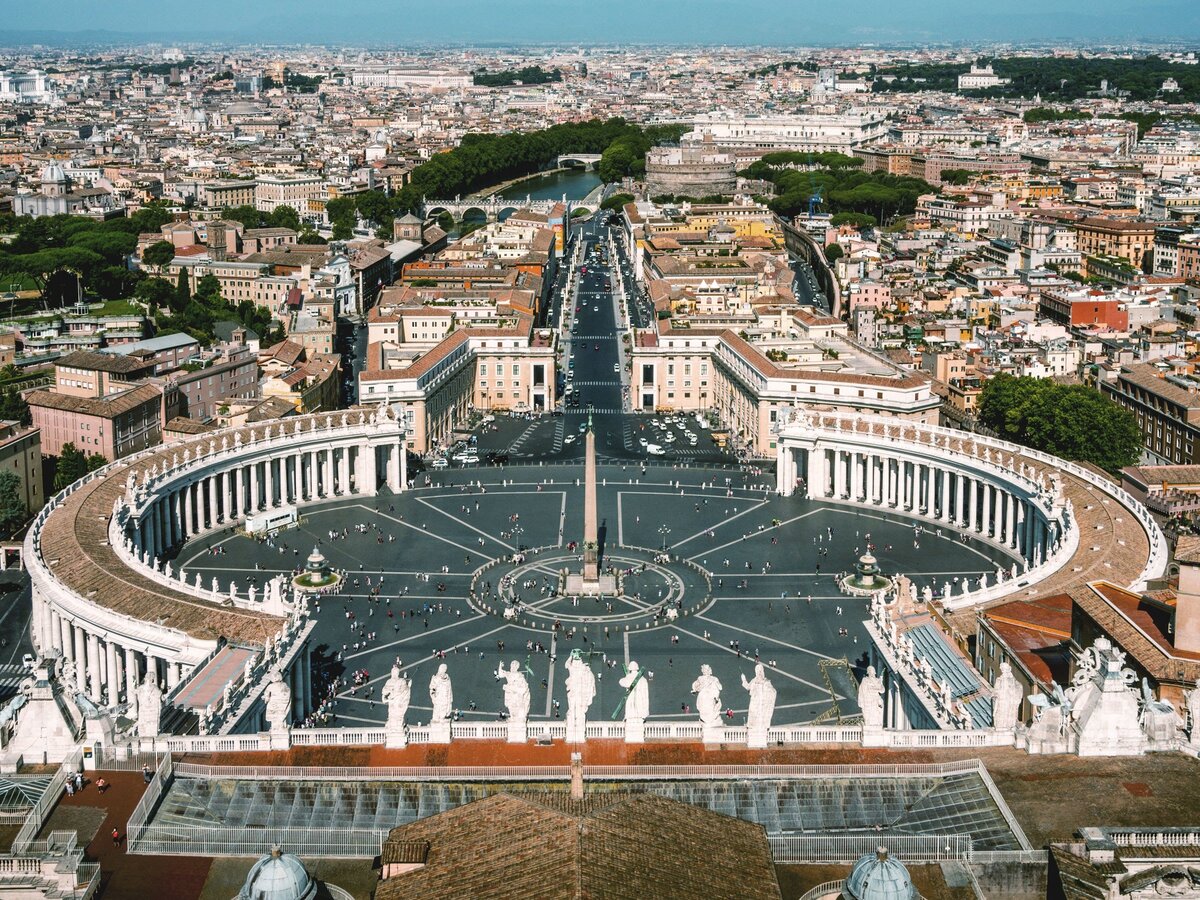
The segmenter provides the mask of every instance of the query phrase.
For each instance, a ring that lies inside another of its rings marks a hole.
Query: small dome
[[[236,900],[310,900],[317,894],[317,884],[308,874],[303,864],[296,856],[282,853],[276,846],[269,855],[262,857],[250,870]]]
[[[844,894],[853,900],[913,900],[916,896],[907,868],[897,860],[890,857],[886,848],[880,846],[874,854],[865,855],[856,862],[845,882],[843,890]]]
[[[67,177],[62,167],[57,162],[52,162],[43,169],[41,175],[41,182],[44,184],[63,184],[67,182]]]

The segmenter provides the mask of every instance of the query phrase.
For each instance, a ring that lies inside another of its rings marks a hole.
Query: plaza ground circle
[[[499,616],[510,623],[536,629],[555,628],[593,628],[626,631],[670,627],[686,616],[705,612],[713,603],[710,574],[697,564],[668,553],[637,548],[622,548],[602,555],[602,569],[614,578],[614,590],[594,595],[573,593],[567,589],[565,573],[579,573],[582,563],[580,555],[555,548],[518,554],[516,563],[496,560],[479,570],[472,581],[469,597],[472,606],[484,614]]]

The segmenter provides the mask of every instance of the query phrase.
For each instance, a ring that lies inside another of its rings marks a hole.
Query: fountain
[[[855,573],[841,579],[841,586],[848,593],[859,595],[871,595],[881,591],[888,590],[893,587],[893,579],[882,574],[875,558],[870,552],[866,552],[860,556],[855,566]]]
[[[337,586],[342,580],[342,576],[331,568],[316,546],[307,558],[304,572],[293,578],[293,584],[298,590],[307,591],[315,591]]]

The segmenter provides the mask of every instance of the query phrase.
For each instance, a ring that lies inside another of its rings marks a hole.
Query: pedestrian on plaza
[[[120,848],[122,837],[118,828],[114,827],[111,833],[114,848]]]
[[[143,765],[142,770],[143,779],[145,784],[149,785],[153,778],[153,773],[148,765]]]

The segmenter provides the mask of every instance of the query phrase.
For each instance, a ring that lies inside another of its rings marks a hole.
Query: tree
[[[353,236],[354,227],[357,223],[357,213],[355,199],[342,197],[330,199],[326,204],[326,214],[332,226],[334,240],[347,240]]]
[[[956,186],[963,186],[969,183],[973,173],[969,170],[958,168],[942,169],[940,173],[941,182]]]
[[[88,471],[86,458],[71,441],[62,446],[57,463],[53,484],[56,491],[62,490],[86,475]]]
[[[979,420],[1003,438],[1071,460],[1090,462],[1113,473],[1137,461],[1142,451],[1141,433],[1133,414],[1109,400],[1093,389],[1080,385],[1063,385],[1044,379],[998,375],[986,383],[980,397]]]
[[[191,292],[189,288],[189,281],[188,270],[182,267],[179,272],[176,288],[175,297],[172,308],[177,311],[183,309],[187,304],[191,297]]]
[[[831,218],[831,226],[838,227],[844,225],[849,225],[861,229],[874,227],[877,223],[876,219],[868,214],[843,212],[835,214]]]
[[[31,424],[32,418],[28,404],[16,386],[8,386],[0,394],[0,420],[9,421],[15,421],[25,426]]]
[[[268,217],[267,221],[269,227],[284,228],[288,228],[299,231],[300,227],[300,221],[299,214],[295,208],[289,205],[281,204],[274,209]]]
[[[828,262],[832,264],[845,255],[844,250],[839,243],[828,244],[824,249],[824,253]]]
[[[221,219],[239,222],[247,229],[263,227],[265,223],[263,214],[253,205],[244,205],[236,207],[226,207],[221,210]]]
[[[98,470],[107,464],[108,460],[100,453],[92,453],[86,457],[86,468],[89,473]]]
[[[602,202],[600,206],[601,209],[611,211],[617,211],[621,209],[628,203],[635,199],[633,195],[626,193],[615,193]]]
[[[166,279],[155,277],[143,279],[135,288],[133,294],[134,299],[147,305],[152,316],[158,309],[169,309],[176,295],[175,290]]]
[[[307,228],[298,235],[298,243],[308,245],[326,244],[327,240],[311,228]]]
[[[3,470],[0,474],[0,532],[9,538],[29,519],[29,512],[24,503],[21,480],[13,471]]]

